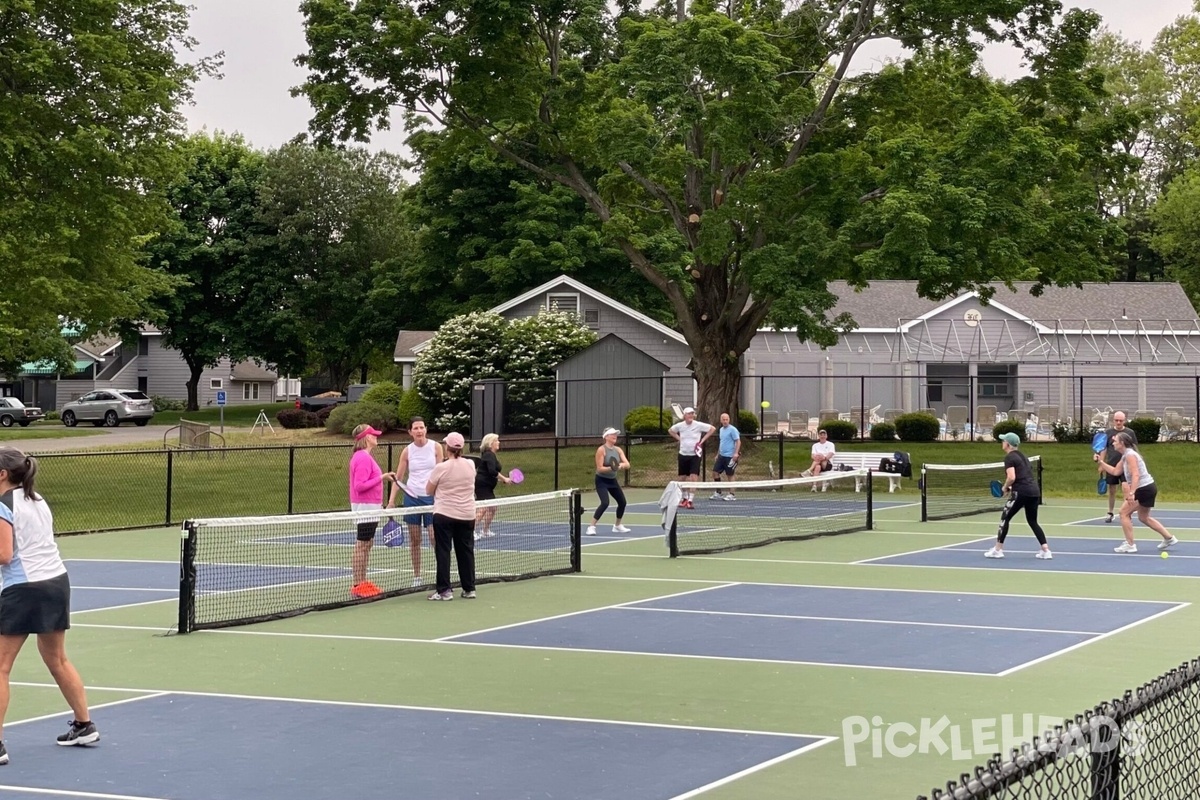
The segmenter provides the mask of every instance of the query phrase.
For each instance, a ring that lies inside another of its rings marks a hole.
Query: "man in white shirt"
[[[675,424],[669,430],[670,435],[679,442],[678,471],[678,481],[683,482],[696,482],[699,478],[703,446],[716,429],[709,424],[695,420],[695,410],[690,407],[684,409],[684,421]],[[684,491],[680,506],[684,508],[693,508],[694,491]]]
[[[826,431],[822,428],[818,433],[818,441],[812,445],[811,452],[812,462],[809,468],[801,474],[805,477],[816,476],[823,472],[829,472],[833,467],[833,460],[836,453],[835,445],[828,440]],[[815,483],[812,488],[813,493],[818,490]],[[827,484],[822,484],[822,492],[827,488]]]

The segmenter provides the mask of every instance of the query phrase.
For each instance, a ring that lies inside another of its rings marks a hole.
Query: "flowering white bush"
[[[504,373],[508,381],[506,392],[506,431],[544,431],[553,429],[556,392],[554,366],[586,348],[596,340],[596,334],[584,325],[576,314],[547,311],[534,316],[511,321],[504,335],[508,360]]]
[[[504,335],[509,322],[500,315],[486,312],[476,312],[452,318],[443,324],[426,349],[420,353],[414,369],[414,384],[420,396],[428,406],[432,418],[428,423],[436,430],[469,433],[471,386],[476,381],[489,378],[501,378],[506,361]]]

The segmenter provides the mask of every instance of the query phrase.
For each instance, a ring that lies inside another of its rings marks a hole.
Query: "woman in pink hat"
[[[396,479],[393,472],[383,473],[371,452],[377,444],[377,438],[382,433],[369,425],[363,424],[356,427],[353,432],[355,448],[349,463],[349,490],[351,509],[355,511],[379,511],[383,504],[383,481]],[[352,559],[352,596],[356,598],[367,598],[379,595],[381,591],[373,582],[366,580],[369,557],[379,522],[379,518],[363,518],[357,525],[356,543]]]
[[[426,493],[434,497],[433,524],[435,541],[436,573],[435,591],[429,596],[429,600],[448,601],[453,599],[450,576],[451,546],[457,561],[463,598],[475,599],[474,531],[476,511],[474,493],[476,469],[471,459],[463,457],[465,441],[461,434],[453,432],[446,435],[443,443],[448,459],[436,465],[430,476]]]

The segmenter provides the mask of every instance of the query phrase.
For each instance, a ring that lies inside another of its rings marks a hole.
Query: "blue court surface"
[[[116,608],[177,599],[179,584],[179,567],[177,563],[150,561],[122,561],[69,559],[65,561],[71,581],[71,607],[73,613]]]
[[[217,695],[158,693],[93,709],[103,739],[93,747],[58,748],[53,739],[66,727],[66,715],[7,724],[5,741],[13,760],[3,768],[3,799],[42,800],[49,796],[159,800],[212,800],[216,798],[267,800],[320,799],[470,798],[584,800],[627,797],[651,800],[678,800],[833,741],[823,737],[451,710]]]
[[[1161,509],[1155,508],[1152,516],[1170,530],[1177,528],[1184,529],[1200,529],[1200,511]],[[1074,526],[1093,526],[1114,529],[1114,536],[1121,537],[1119,518],[1114,517],[1113,522],[1105,522],[1105,516],[1101,515],[1093,518],[1078,521],[1066,524]],[[1134,515],[1133,522],[1135,528],[1145,528]],[[1156,536],[1152,531],[1150,536]]]
[[[1113,549],[1124,541],[1119,528],[1113,529],[1113,535],[1105,538],[1051,538],[1049,542],[1054,558],[1048,561],[1033,558],[1039,546],[1030,536],[1010,536],[1006,541],[1004,559],[987,559],[982,555],[994,542],[993,536],[938,547],[860,561],[855,563],[885,566],[1027,570],[1053,572],[1200,578],[1200,542],[1181,542],[1168,550],[1168,558],[1162,558],[1155,545],[1162,540],[1157,534],[1144,529],[1135,531],[1139,553],[1117,554]]]
[[[745,497],[731,502],[698,497],[694,499],[695,509],[678,509],[677,514],[682,521],[690,515],[700,516],[789,518],[806,519],[844,513],[856,507],[866,508],[866,493],[840,492],[811,494],[806,492],[785,493],[777,495],[767,495],[761,492],[755,492]],[[882,499],[878,493],[873,496],[872,505],[875,511],[918,505],[919,498],[908,500]],[[651,510],[658,514],[659,508],[657,503],[643,502],[629,505],[628,512],[646,513]]]
[[[747,660],[1001,676],[1182,607],[1186,604],[1074,598],[759,584],[730,584],[454,636],[440,641],[491,645],[631,653],[649,655]]]

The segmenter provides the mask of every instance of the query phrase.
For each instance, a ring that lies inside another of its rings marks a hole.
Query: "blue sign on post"
[[[226,391],[222,390],[218,390],[216,394],[216,403],[218,406],[222,406],[226,405],[227,399]]]
[[[216,393],[216,404],[218,405],[220,413],[220,432],[223,436],[224,428],[224,410],[227,400],[227,395],[225,390],[218,390]]]

